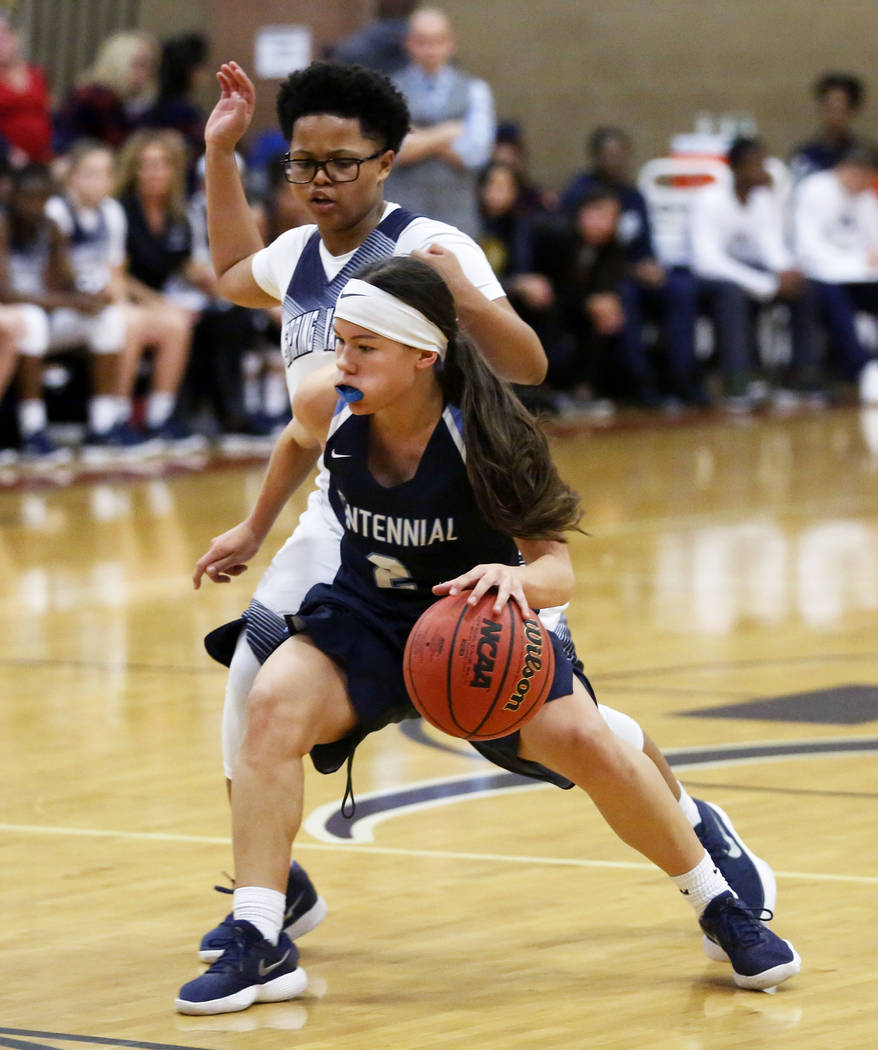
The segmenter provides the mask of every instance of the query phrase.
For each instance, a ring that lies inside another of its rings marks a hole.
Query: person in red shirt
[[[46,163],[51,160],[52,123],[49,93],[44,73],[40,68],[29,64],[21,55],[19,36],[7,15],[0,13],[0,133],[5,138],[13,166],[20,167],[29,162]]]

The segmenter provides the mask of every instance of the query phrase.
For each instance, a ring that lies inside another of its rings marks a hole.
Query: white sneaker
[[[861,403],[867,405],[878,405],[878,360],[871,360],[865,364],[860,373],[859,380],[859,393]]]

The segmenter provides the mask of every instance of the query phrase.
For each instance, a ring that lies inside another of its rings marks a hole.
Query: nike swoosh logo
[[[292,919],[296,909],[304,896],[304,891],[302,891],[290,905],[285,909],[284,920],[285,925],[289,924]]]
[[[258,974],[261,978],[267,976],[284,964],[290,954],[290,949],[287,949],[283,956],[277,961],[267,966],[265,965],[264,960],[260,960],[258,967]]]
[[[718,826],[721,835],[727,844],[728,848],[728,857],[732,859],[740,858],[743,854],[739,845],[734,839],[730,837],[720,823]]]
[[[351,454],[342,454],[335,451],[333,448],[330,452],[330,459],[351,458]]]

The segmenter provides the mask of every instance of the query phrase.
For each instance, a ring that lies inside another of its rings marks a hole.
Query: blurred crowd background
[[[842,401],[878,402],[878,159],[861,117],[869,86],[845,66],[786,71],[789,89],[812,114],[813,133],[782,156],[760,137],[754,120],[731,96],[723,113],[691,113],[691,127],[672,137],[665,151],[643,160],[642,127],[602,121],[568,129],[581,154],[581,167],[533,175],[527,119],[499,109],[491,79],[459,62],[456,28],[445,10],[385,0],[362,27],[320,48],[315,56],[369,65],[391,76],[409,100],[413,124],[386,190],[387,199],[462,228],[480,242],[514,305],[540,334],[550,362],[546,384],[520,393],[535,410],[563,421],[605,421],[624,411],[676,417],[693,412],[814,411]],[[213,64],[210,39],[195,30],[163,38],[135,28],[110,33],[61,93],[32,59],[20,19],[10,10],[0,22],[0,469],[35,463],[48,469],[74,461],[99,466],[123,460],[204,452],[210,445],[230,453],[264,451],[289,417],[276,312],[239,308],[217,297],[207,242],[200,159]],[[239,164],[265,242],[307,220],[284,181],[280,158],[289,146],[268,123],[257,123],[243,144]]]

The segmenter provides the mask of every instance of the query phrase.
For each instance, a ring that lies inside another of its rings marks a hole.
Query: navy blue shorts
[[[318,584],[308,592],[298,613],[286,618],[291,632],[307,634],[318,648],[332,658],[347,674],[348,694],[360,723],[354,732],[332,744],[316,746],[311,753],[313,763],[320,772],[333,773],[348,759],[363,738],[389,724],[420,716],[408,697],[402,670],[404,647],[413,623],[411,615],[396,618],[386,613],[378,613],[358,596],[333,585]],[[573,786],[568,779],[541,765],[518,757],[519,733],[494,740],[470,743],[481,754],[495,764],[513,772],[567,789]],[[562,640],[550,632],[555,655],[555,671],[547,702],[572,693],[574,674],[594,699],[594,693],[579,664],[571,662]]]

